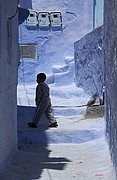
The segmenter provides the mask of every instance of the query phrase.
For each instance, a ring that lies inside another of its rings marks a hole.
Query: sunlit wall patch
[[[103,20],[104,6],[104,0],[93,0],[93,28],[96,28],[102,25],[103,25]]]

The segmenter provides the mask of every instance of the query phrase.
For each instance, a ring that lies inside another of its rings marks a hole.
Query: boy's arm
[[[36,105],[38,105],[40,101],[41,95],[41,87],[38,85],[37,84],[36,91],[36,98],[35,96]]]

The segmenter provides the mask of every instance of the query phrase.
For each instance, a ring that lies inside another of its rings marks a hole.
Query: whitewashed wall
[[[5,166],[8,159],[11,155],[16,149],[17,145],[17,104],[16,99],[17,81],[17,77],[18,57],[18,31],[17,10],[17,0],[1,0],[0,3],[0,168],[2,168],[2,166]]]
[[[37,47],[37,58],[35,61],[31,59],[23,60],[21,58],[21,63],[19,67],[19,84],[28,83],[26,84],[31,84],[35,82],[35,77],[38,72],[44,72],[47,74],[53,74],[52,70],[53,66],[58,65],[64,65],[65,63],[65,58],[71,56],[73,56],[74,50],[74,42],[82,37],[93,29],[93,0],[88,1],[84,0],[77,0],[79,1],[73,0],[66,0],[68,1],[58,0],[59,1],[54,0],[50,1],[51,0],[32,0],[32,9],[37,12],[46,11],[50,12],[55,11],[59,11],[62,13],[63,25],[63,31],[59,30],[59,31],[33,29],[31,30],[27,29],[26,22],[26,21],[22,24],[19,27],[19,42],[22,44],[35,44]],[[20,4],[22,8],[26,7],[26,3],[28,9],[28,5],[30,0],[24,1],[25,0],[20,0]]]

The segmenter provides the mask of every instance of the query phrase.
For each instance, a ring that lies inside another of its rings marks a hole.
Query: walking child
[[[52,110],[51,100],[49,96],[49,88],[47,84],[45,83],[46,77],[47,76],[43,73],[39,73],[38,75],[37,73],[37,83],[38,85],[36,87],[36,99],[35,97],[36,105],[37,106],[36,109],[32,122],[29,122],[28,125],[33,128],[36,128],[39,121],[40,121],[40,117],[41,118],[43,113],[45,113],[45,114],[48,119],[50,123],[49,127],[57,127],[58,125],[56,120],[53,115]]]

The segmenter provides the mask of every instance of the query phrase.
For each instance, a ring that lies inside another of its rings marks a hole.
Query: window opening
[[[27,59],[36,60],[37,58],[37,45],[35,44],[20,44],[20,58],[23,59]]]

